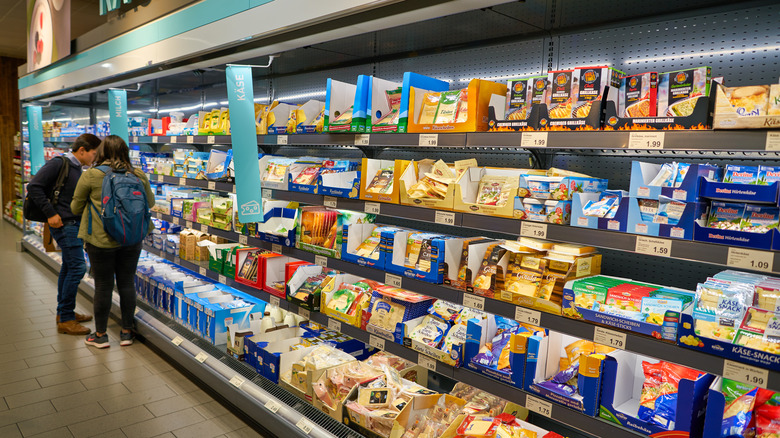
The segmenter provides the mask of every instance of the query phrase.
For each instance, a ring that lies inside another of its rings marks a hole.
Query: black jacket
[[[81,175],[82,170],[80,165],[76,165],[69,158],[67,163],[71,166],[69,170],[68,176],[62,189],[56,207],[51,204],[50,199],[62,165],[62,158],[56,157],[46,162],[27,185],[27,191],[31,199],[45,214],[49,218],[58,213],[63,221],[74,220],[80,220],[80,216],[72,213],[70,206],[76,186]]]

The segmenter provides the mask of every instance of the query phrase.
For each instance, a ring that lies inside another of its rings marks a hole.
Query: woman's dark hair
[[[129,149],[126,143],[121,137],[114,135],[109,135],[101,142],[98,148],[97,156],[95,161],[97,165],[108,165],[114,170],[122,170],[133,171],[133,167],[130,161],[129,154]]]
[[[99,147],[101,140],[96,136],[92,134],[86,133],[77,137],[72,146],[72,152],[77,152],[80,148],[84,148],[87,152],[95,149]]]

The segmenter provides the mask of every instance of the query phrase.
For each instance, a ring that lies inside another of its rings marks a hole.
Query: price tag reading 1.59
[[[431,371],[436,372],[436,360],[427,356],[423,354],[419,354],[418,357],[418,364]]]
[[[445,212],[437,211],[435,214],[435,223],[439,224],[448,225],[455,225],[455,213],[449,212]]]
[[[728,379],[735,380],[746,383],[750,385],[766,388],[768,381],[768,370],[759,368],[744,364],[727,360],[724,360],[723,377]]]
[[[535,412],[549,418],[552,417],[552,405],[551,403],[527,394],[525,407],[530,411]]]
[[[628,149],[664,149],[665,132],[631,132],[629,138]]]
[[[770,252],[751,250],[731,247],[728,249],[727,264],[728,266],[746,269],[772,272],[773,268],[774,254]]]
[[[593,342],[618,349],[626,349],[626,341],[627,337],[625,333],[618,332],[600,327],[595,327]]]
[[[667,257],[671,257],[671,249],[672,241],[667,239],[654,238],[641,236],[637,236],[636,241],[635,252],[637,253],[656,256]]]
[[[468,293],[464,293],[463,298],[463,306],[483,311],[485,310],[485,298]]]
[[[528,147],[532,147],[536,148],[548,146],[548,132],[523,132],[521,139],[521,147],[525,148]]]
[[[516,307],[515,315],[515,319],[519,322],[525,323],[537,326],[541,325],[541,312],[520,307]]]
[[[547,239],[547,231],[548,227],[547,224],[525,221],[523,221],[521,225],[521,236],[542,239]]]

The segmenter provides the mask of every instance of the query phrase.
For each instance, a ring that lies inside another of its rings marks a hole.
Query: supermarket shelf
[[[473,132],[471,133],[443,133],[435,134],[436,140],[431,143],[431,134],[389,133],[360,134],[332,133],[280,135],[258,135],[258,145],[339,146],[356,146],[359,142],[361,147],[414,147],[441,148],[458,147],[479,148],[483,147],[515,149],[521,147],[523,132]],[[767,130],[671,130],[669,131],[657,131],[664,134],[662,150],[695,151],[737,151],[749,152],[766,151]],[[634,149],[630,144],[632,131],[588,131],[566,132],[555,131],[549,132],[541,131],[547,138],[545,149]],[[130,143],[167,144],[231,145],[231,136],[217,135],[215,136],[130,136]],[[47,137],[43,141],[55,143],[75,141],[75,137]],[[637,150],[655,150],[637,146]],[[636,131],[644,133],[649,131]]]
[[[284,400],[297,400],[294,396],[266,381],[245,365],[220,352],[217,348],[199,341],[194,334],[179,336],[185,330],[171,321],[163,321],[155,319],[156,311],[139,302],[136,314],[137,331],[145,340],[227,400],[250,418],[263,418],[262,426],[276,436],[283,436],[291,438],[320,437],[356,437],[360,435],[311,408],[308,416],[298,411],[300,407],[297,402],[290,403]],[[52,258],[32,242],[30,238],[24,238],[21,243],[23,247],[50,268],[56,271],[60,270],[60,262]],[[94,285],[91,280],[84,279],[80,285],[81,292],[91,299],[94,295]],[[122,318],[118,300],[115,294],[111,311],[114,318]],[[303,417],[314,429],[307,434],[297,424]],[[203,354],[207,355],[203,362],[195,357]],[[171,341],[177,338],[182,341],[178,346]],[[273,394],[266,391],[270,387],[274,387]],[[313,410],[315,418],[310,415]]]
[[[335,320],[320,312],[311,312],[287,301],[220,275],[206,268],[207,263],[199,263],[183,260],[171,254],[144,245],[145,250],[192,271],[216,281],[220,281],[236,289],[277,305],[284,309],[304,316],[317,323],[334,329],[366,344],[379,347],[388,352],[416,363],[420,362],[419,358],[422,353],[388,340],[381,339],[359,328]],[[455,380],[466,382],[471,385],[521,405],[525,405],[527,392],[486,377],[465,368],[456,368],[438,361],[432,361],[436,365],[430,370]],[[596,436],[627,437],[633,438],[640,435],[599,418],[590,417],[560,405],[554,405],[552,419],[587,434]]]
[[[17,228],[21,230],[23,229],[22,224],[18,222],[13,218],[9,216],[4,214],[3,217],[6,221],[10,223]]]
[[[379,269],[363,266],[338,259],[319,256],[296,248],[275,245],[257,238],[242,236],[232,231],[221,230],[201,224],[196,224],[166,215],[155,213],[158,218],[190,228],[194,226],[202,231],[233,241],[246,239],[245,243],[251,246],[276,251],[294,258],[312,263],[325,262],[327,267],[383,283],[392,283],[391,278],[400,279]],[[674,362],[703,371],[718,375],[723,375],[725,360],[721,357],[681,347],[672,343],[626,331],[613,327],[608,328],[625,334],[626,338],[624,349],[636,353]],[[535,325],[584,339],[593,339],[597,325],[592,323],[543,312],[536,312],[532,315],[540,320]],[[474,295],[440,284],[434,284],[400,276],[401,288],[456,303],[463,303],[466,295],[470,300]],[[518,311],[533,310],[495,299],[480,297],[476,300],[483,302],[484,311],[515,320]],[[201,274],[241,290],[245,290],[245,286],[212,272],[204,267]],[[769,371],[767,388],[780,392],[780,371]],[[202,266],[169,255],[172,261],[196,272]],[[249,292],[265,300],[270,299],[270,294],[249,287]]]
[[[448,211],[453,222],[445,223],[436,215],[440,210],[395,204],[379,203],[380,215],[425,222],[452,227],[451,233],[458,235],[462,228],[511,236],[538,237],[553,241],[593,246],[601,248],[711,264],[715,265],[728,266],[729,251],[732,246],[684,240],[659,238],[606,230],[601,230],[553,224],[540,224],[545,230],[543,235],[523,233],[523,223],[537,223],[513,219]],[[324,205],[324,195],[268,189],[263,189],[263,195],[278,200],[294,201],[307,204]],[[158,175],[151,180],[186,186],[209,188],[226,192],[234,192],[234,185],[230,183],[215,182]],[[668,255],[650,254],[637,250],[637,240],[647,238],[655,239],[670,244]],[[338,208],[364,212],[366,203],[361,200],[338,198],[332,198]],[[780,275],[780,251],[754,251],[758,254],[769,253],[773,256],[772,273]],[[747,269],[740,265],[739,269]]]

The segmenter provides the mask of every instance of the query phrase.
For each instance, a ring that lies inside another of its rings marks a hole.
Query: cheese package
[[[734,109],[738,116],[763,116],[767,115],[769,100],[769,95],[770,87],[767,85],[758,85],[756,86],[730,87],[723,87],[723,90],[731,105]]]
[[[528,118],[532,106],[533,90],[534,84],[537,79],[544,79],[543,85],[546,90],[546,77],[539,76],[527,78],[513,79],[507,80],[507,95],[505,113],[505,120],[524,120]],[[536,103],[544,103],[543,101]]]
[[[435,92],[429,92],[424,94],[422,106],[418,121],[419,124],[433,124],[437,114],[441,93]]]
[[[575,78],[574,74],[574,70],[563,70],[559,71],[552,71],[548,73],[548,81],[551,89],[546,99],[550,118],[572,118],[573,98],[576,98],[576,89],[574,83]]]
[[[386,130],[397,125],[399,120],[401,95],[402,91],[401,87],[393,90],[386,90],[385,93],[390,111],[387,113],[382,115],[380,119],[373,123],[372,131],[376,132]]]
[[[476,204],[487,205],[501,206],[505,205],[509,198],[511,189],[507,176],[486,175],[481,178],[478,189]]]
[[[442,92],[440,96],[439,102],[434,121],[435,124],[442,124],[453,123],[455,122],[458,110],[458,106],[460,99],[460,91],[457,90],[451,91]]]
[[[748,184],[758,184],[759,174],[759,166],[754,166],[727,165],[724,173],[723,182],[729,183]]]
[[[771,84],[770,87],[767,115],[780,115],[780,84]]]
[[[599,102],[608,86],[617,89],[620,87],[620,78],[624,73],[612,68],[604,66],[597,66],[595,67],[582,67],[575,69],[574,77],[575,81],[573,88],[576,87],[576,101],[574,102],[572,116],[576,118],[583,118],[588,117],[593,102]]]
[[[741,231],[757,233],[766,233],[773,229],[776,229],[780,220],[780,208],[772,206],[765,206],[746,204],[744,215],[741,225]]]
[[[464,123],[468,121],[468,88],[460,91],[457,110],[457,114],[455,119],[455,123]]]
[[[657,111],[658,72],[648,72],[630,76],[624,76],[621,80],[619,95],[619,113],[620,117],[656,117]]]
[[[712,202],[707,221],[707,227],[721,229],[737,231],[741,230],[742,222],[745,212],[745,204],[717,202]]]
[[[373,306],[369,323],[390,332],[395,331],[397,324],[403,322],[405,307],[399,304],[395,303],[388,299],[382,298],[375,301]]]
[[[393,190],[393,183],[394,169],[391,167],[378,170],[376,174],[370,182],[366,189],[366,192],[371,193],[391,193]]]
[[[712,78],[711,67],[700,67],[689,69],[659,74],[658,99],[658,109],[657,116],[662,117],[679,117],[691,115],[698,98],[704,96],[709,96],[710,83]]]

